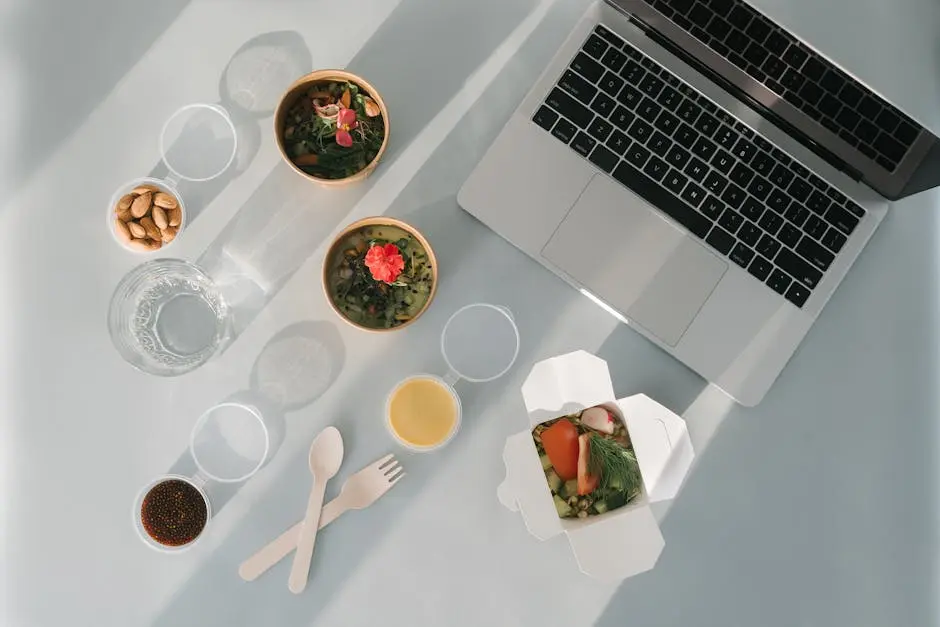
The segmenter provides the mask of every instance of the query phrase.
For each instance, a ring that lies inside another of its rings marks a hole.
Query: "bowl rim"
[[[326,250],[322,266],[321,281],[324,294],[328,303],[336,315],[347,323],[356,328],[369,332],[379,333],[402,330],[417,321],[427,310],[433,301],[437,291],[439,274],[436,256],[429,242],[417,228],[399,219],[383,216],[373,216],[358,220],[346,226],[335,236]],[[414,317],[400,325],[387,328],[373,328],[362,325],[351,320],[339,310],[330,293],[328,275],[331,258],[341,240],[351,233],[368,226],[393,226],[406,231],[415,237],[426,251],[431,266],[433,283],[427,300],[422,308],[416,313]]]
[[[276,144],[282,157],[292,170],[311,181],[328,186],[338,186],[361,180],[368,176],[377,166],[388,146],[390,134],[390,122],[387,107],[380,93],[370,82],[358,75],[344,70],[334,69],[320,69],[301,76],[289,85],[281,96],[273,116],[274,131]],[[300,87],[336,79],[353,82],[367,91],[369,96],[379,105],[384,122],[384,138],[377,154],[363,169],[350,176],[339,179],[326,179],[309,174],[297,166],[287,154],[281,130],[282,122],[288,107],[293,104],[293,97],[288,104],[288,97]]]

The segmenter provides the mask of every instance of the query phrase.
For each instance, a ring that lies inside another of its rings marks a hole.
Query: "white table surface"
[[[579,0],[430,0],[82,2],[9,0],[0,3],[0,284],[0,623],[6,627],[252,625],[353,627],[361,625],[536,626],[602,625],[781,626],[937,625],[938,554],[938,195],[931,191],[898,203],[762,405],[751,410],[734,407],[696,376],[464,214],[454,200],[460,184],[587,4]],[[661,516],[666,548],[655,570],[614,586],[598,584],[581,575],[563,537],[539,544],[496,499],[504,438],[525,425],[519,385],[535,361],[581,347],[608,359],[618,394],[644,392],[687,417],[698,457],[683,491]],[[114,188],[132,177],[162,172],[156,142],[162,123],[180,104],[219,101],[234,112],[241,142],[237,166],[219,181],[183,189],[194,219],[171,253],[237,278],[231,259],[246,259],[258,287],[241,289],[237,339],[220,357],[189,375],[164,380],[134,371],[112,349],[104,320],[117,281],[140,261],[112,244],[100,216]],[[138,488],[156,475],[188,468],[186,441],[197,415],[222,398],[256,393],[260,381],[288,387],[287,409],[269,408],[268,417],[284,436],[271,462],[247,484],[211,493],[217,513],[204,540],[176,557],[150,552],[135,535],[129,510]],[[934,0],[831,0],[761,0],[760,5],[929,126],[940,131],[940,8]],[[270,108],[289,80],[315,67],[345,67],[374,81],[392,109],[392,146],[374,177],[355,189],[324,192],[285,170],[272,140]],[[373,213],[400,217],[423,229],[440,257],[442,282],[435,304],[418,324],[400,333],[367,336],[338,322],[326,305],[318,282],[324,242],[345,223]],[[503,380],[480,385],[459,384],[466,416],[458,438],[438,454],[413,455],[397,448],[380,423],[384,395],[398,378],[417,371],[443,372],[437,337],[450,312],[473,300],[507,305],[520,323],[523,346],[516,366]],[[401,456],[408,478],[369,510],[349,514],[319,537],[310,586],[300,598],[287,592],[287,561],[251,585],[236,577],[237,563],[300,517],[310,481],[305,454],[313,435],[329,423],[341,428],[348,450],[340,479],[389,450]],[[298,347],[324,345],[333,374],[321,380],[303,351],[255,362],[265,348]],[[270,343],[281,331],[296,340]]]

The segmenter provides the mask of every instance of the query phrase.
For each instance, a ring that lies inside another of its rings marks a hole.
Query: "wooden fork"
[[[322,529],[348,510],[362,509],[371,505],[389,490],[405,475],[402,468],[393,455],[389,454],[359,471],[347,479],[338,496],[323,507],[320,517],[318,529]],[[242,563],[238,571],[243,580],[251,582],[289,554],[296,548],[304,521],[300,521]]]

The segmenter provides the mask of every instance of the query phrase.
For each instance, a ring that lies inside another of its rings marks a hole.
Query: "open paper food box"
[[[500,501],[511,510],[520,512],[530,533],[542,541],[565,532],[582,572],[596,578],[612,582],[652,569],[663,549],[664,541],[650,504],[674,498],[689,469],[694,455],[685,421],[643,394],[616,400],[606,361],[583,351],[578,351],[539,362],[535,365],[522,387],[529,423],[528,428],[508,438],[504,450],[506,478],[497,490]],[[641,493],[623,507],[588,518],[560,518],[532,434],[536,425],[595,406],[602,406],[625,424],[642,478]]]

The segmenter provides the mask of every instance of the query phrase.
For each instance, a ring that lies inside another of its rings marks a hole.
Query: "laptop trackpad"
[[[670,346],[675,346],[727,269],[726,263],[669,222],[639,197],[607,177],[595,176],[543,250],[543,256],[594,294]]]

